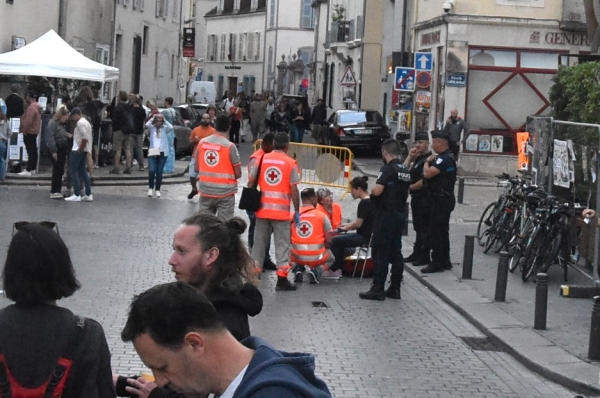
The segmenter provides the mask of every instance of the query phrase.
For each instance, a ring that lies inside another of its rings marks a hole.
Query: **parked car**
[[[327,121],[328,127],[328,132],[327,143],[331,145],[344,147],[352,149],[361,148],[371,148],[375,150],[379,150],[384,140],[390,138],[389,129],[380,113],[376,111],[368,110],[338,110],[331,115]]]
[[[206,103],[193,103],[190,105],[197,113],[201,117],[202,114],[206,113],[208,108],[210,105]]]
[[[183,120],[185,125],[193,129],[199,125],[201,118],[201,114],[199,114],[195,108],[188,104],[177,105],[173,106],[173,107]]]
[[[175,140],[174,145],[176,154],[181,155],[187,155],[191,154],[191,147],[189,143],[189,138],[191,134],[191,128],[186,125],[178,111],[175,114],[174,126]],[[147,152],[149,144],[148,138],[146,134],[143,145],[144,156],[147,156]],[[163,111],[166,108],[159,108],[159,111]]]

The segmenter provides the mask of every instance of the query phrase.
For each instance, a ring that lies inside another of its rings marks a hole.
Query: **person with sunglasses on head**
[[[3,270],[3,286],[6,297],[15,302],[0,311],[0,378],[2,382],[2,396],[9,396],[5,391],[10,391],[12,396],[59,396],[63,398],[92,397],[114,397],[110,359],[110,354],[104,332],[100,324],[94,320],[77,316],[67,309],[57,305],[58,300],[72,296],[80,287],[76,277],[67,246],[52,228],[56,224],[48,222],[38,223],[19,222],[14,225],[14,234],[9,246]]]
[[[205,294],[224,322],[227,329],[236,340],[240,341],[250,336],[248,317],[257,315],[261,312],[263,304],[262,294],[253,284],[255,278],[253,261],[240,238],[246,227],[246,222],[237,216],[225,221],[220,221],[216,216],[205,214],[198,214],[185,219],[175,232],[173,240],[173,253],[169,261],[176,280],[187,283]],[[121,396],[138,396],[129,394],[136,390],[153,391],[157,384],[142,380],[136,380],[119,377],[116,382],[117,394]],[[158,389],[152,393],[152,397],[177,396],[165,389]]]
[[[164,115],[159,113],[154,115],[146,124],[148,131],[149,140],[148,161],[148,174],[149,184],[148,197],[161,197],[160,188],[161,188],[163,172],[169,151],[169,144],[166,132],[168,129],[172,129],[172,125],[165,119]]]

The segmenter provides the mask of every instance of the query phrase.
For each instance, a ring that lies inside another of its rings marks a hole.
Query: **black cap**
[[[431,135],[433,139],[440,138],[438,139],[443,139],[449,141],[449,135],[444,132],[439,130],[436,130],[431,132]]]
[[[33,91],[28,91],[27,94],[28,97],[33,98],[37,100],[38,97],[37,96],[35,92]]]
[[[79,107],[75,107],[71,110],[70,115],[70,116],[77,115],[81,115],[82,113],[81,109]]]
[[[417,132],[415,136],[414,141],[429,141],[429,136],[427,132]]]

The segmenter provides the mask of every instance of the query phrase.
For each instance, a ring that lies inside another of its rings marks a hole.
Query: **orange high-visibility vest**
[[[200,196],[218,198],[226,197],[235,194],[238,188],[234,168],[231,161],[230,152],[230,147],[235,144],[230,142],[226,145],[215,143],[202,141],[198,144],[197,151],[197,163],[199,172],[198,176],[199,182],[199,190]]]
[[[254,152],[250,157],[248,163],[248,172],[250,175],[250,169],[249,167],[251,163],[252,159],[257,159],[257,166],[258,168],[258,163],[260,163],[262,157],[265,153],[262,148],[258,147],[260,148]]]
[[[277,151],[273,151],[262,156],[262,164],[258,178],[258,183],[261,193],[261,208],[255,213],[257,218],[276,220],[289,220],[290,204],[292,199],[290,182],[292,171],[295,166],[295,161],[283,152]]]
[[[332,203],[332,212],[331,214],[320,204],[317,205],[316,209],[324,213],[329,219],[332,225],[332,229],[337,229],[341,223],[342,221],[342,211],[341,206],[337,203]]]
[[[305,206],[303,205],[300,210],[300,222],[297,226],[294,222],[291,225],[291,243],[290,260],[294,263],[313,267],[325,264],[329,257],[329,253],[325,246],[325,238],[324,221],[326,217],[322,212],[309,205]]]

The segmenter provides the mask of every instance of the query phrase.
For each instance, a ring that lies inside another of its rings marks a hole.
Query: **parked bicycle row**
[[[540,272],[546,273],[552,265],[557,265],[563,269],[565,283],[567,281],[569,263],[573,261],[577,243],[569,241],[571,227],[576,215],[581,215],[584,209],[581,205],[550,194],[530,182],[526,176],[512,177],[505,173],[498,176],[499,199],[487,206],[480,219],[477,229],[477,241],[483,248],[484,254],[493,249],[497,253],[504,250],[510,254],[509,269],[512,273],[519,267],[523,281],[527,281]]]

